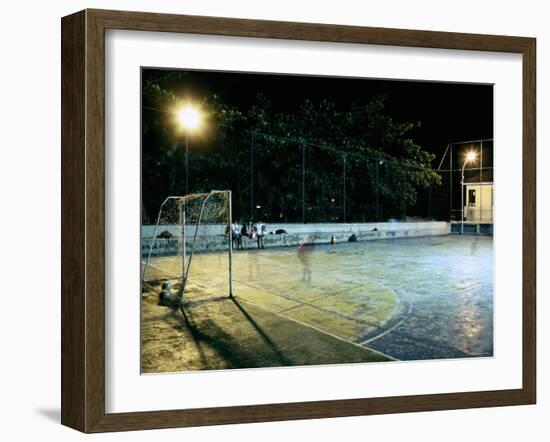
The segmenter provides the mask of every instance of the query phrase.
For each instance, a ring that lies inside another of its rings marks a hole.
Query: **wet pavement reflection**
[[[298,246],[237,251],[233,255],[234,292],[238,299],[254,304],[279,315],[400,360],[412,360],[493,356],[493,237],[447,236],[317,245],[313,236]],[[228,275],[225,259],[211,253],[196,256],[190,278],[190,298],[224,290]]]

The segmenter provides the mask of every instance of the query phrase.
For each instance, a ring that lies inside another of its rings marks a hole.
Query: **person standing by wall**
[[[232,237],[233,247],[236,249],[242,249],[242,241],[239,227],[237,223],[233,223],[232,226]]]
[[[241,250],[244,249],[243,244],[243,239],[241,238],[245,237],[249,238],[250,236],[250,231],[246,222],[243,222],[240,232],[240,239],[241,237],[240,246]]]
[[[262,248],[263,249],[265,248],[263,239],[265,231],[265,225],[263,230],[262,228],[263,224],[259,220],[255,225],[254,229],[257,237],[257,242],[258,248]]]

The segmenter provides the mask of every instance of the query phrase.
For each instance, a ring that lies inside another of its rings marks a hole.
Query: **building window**
[[[468,198],[469,206],[474,207],[475,207],[476,203],[476,190],[474,189],[469,189],[468,192]]]

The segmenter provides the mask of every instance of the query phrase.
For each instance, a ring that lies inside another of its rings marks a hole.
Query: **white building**
[[[465,204],[464,209],[464,223],[493,223],[493,199],[494,187],[492,171],[484,171],[482,175],[468,178],[464,180],[464,200]]]

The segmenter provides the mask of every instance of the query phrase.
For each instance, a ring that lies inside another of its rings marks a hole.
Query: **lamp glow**
[[[466,162],[472,162],[476,160],[477,158],[477,153],[474,151],[468,151],[466,155]]]
[[[191,130],[199,127],[201,123],[201,115],[199,111],[195,108],[189,105],[182,108],[177,112],[177,116],[179,123],[183,128]]]

